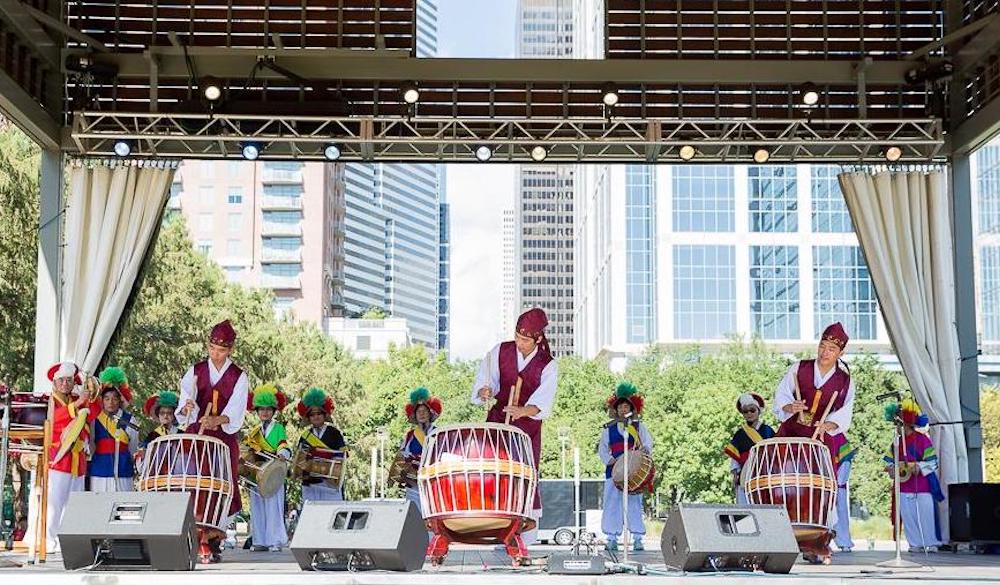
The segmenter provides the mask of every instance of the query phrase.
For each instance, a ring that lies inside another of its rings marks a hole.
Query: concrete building
[[[267,288],[274,292],[274,309],[280,314],[290,313],[295,319],[322,324],[324,318],[338,314],[344,274],[344,200],[342,170],[338,165],[290,162],[236,161],[187,161],[176,173],[167,208],[182,213],[186,220],[195,246],[221,266],[229,280],[251,287]]]
[[[574,165],[521,165],[517,174],[516,234],[517,286],[514,315],[527,308],[540,307],[546,311],[550,323],[546,332],[554,355],[569,355],[575,352],[573,330],[574,292],[573,219],[575,179],[579,171]],[[520,58],[572,58],[581,54],[580,28],[583,2],[579,0],[519,0],[517,17],[517,51]]]
[[[356,357],[366,359],[381,359],[387,357],[392,347],[399,348],[408,347],[411,343],[410,333],[405,319],[396,318],[376,319],[359,319],[335,317],[326,320],[325,327],[326,333]]]

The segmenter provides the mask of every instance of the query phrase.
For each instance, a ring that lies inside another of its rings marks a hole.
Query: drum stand
[[[878,567],[897,568],[918,568],[923,566],[918,563],[902,559],[901,554],[902,521],[901,516],[901,486],[899,470],[899,453],[905,441],[903,428],[901,419],[897,416],[895,420],[895,433],[893,445],[893,458],[894,464],[893,468],[895,505],[894,516],[895,558],[890,560],[877,563]]]

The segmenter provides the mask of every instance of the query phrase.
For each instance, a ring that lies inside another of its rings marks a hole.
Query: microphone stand
[[[902,521],[901,516],[902,503],[901,498],[900,466],[899,454],[905,444],[904,432],[901,418],[897,415],[894,419],[895,429],[893,447],[893,458],[894,464],[893,468],[895,505],[894,516],[895,558],[877,563],[878,567],[897,568],[918,568],[923,566],[918,563],[901,558]]]

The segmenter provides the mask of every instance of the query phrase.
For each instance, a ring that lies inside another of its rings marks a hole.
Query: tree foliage
[[[34,331],[36,292],[39,170],[40,150],[22,133],[5,120],[0,118],[0,331],[0,380],[12,386],[24,388],[30,387],[33,375]]]

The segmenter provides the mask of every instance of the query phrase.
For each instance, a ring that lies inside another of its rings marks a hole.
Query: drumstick
[[[816,439],[820,436],[821,432],[821,427],[825,422],[834,402],[835,402],[840,391],[834,391],[818,424],[816,429],[813,434],[812,439]]]
[[[518,376],[516,384],[512,387],[507,406],[509,407],[517,405],[522,384],[522,377]],[[511,414],[508,412],[505,417],[505,424],[511,424]]]

